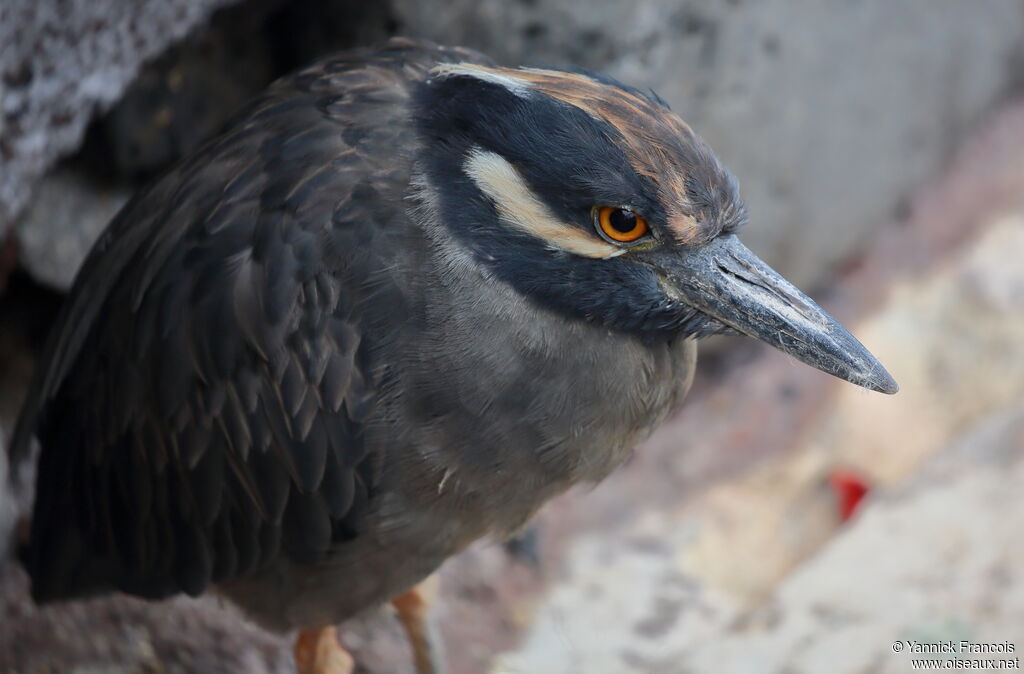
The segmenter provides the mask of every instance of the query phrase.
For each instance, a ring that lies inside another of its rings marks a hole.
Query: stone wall
[[[8,225],[22,212],[38,180],[61,157],[76,151],[82,140],[84,129],[91,119],[115,103],[138,74],[142,65],[191,31],[225,0],[169,0],[134,2],[130,0],[5,0],[0,6],[0,132],[0,224]]]

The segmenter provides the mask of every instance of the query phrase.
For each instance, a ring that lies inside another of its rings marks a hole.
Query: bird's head
[[[875,358],[836,321],[742,245],[735,234],[747,219],[736,181],[689,126],[656,97],[596,75],[536,69],[512,69],[448,63],[435,68],[415,98],[414,109],[423,149],[419,160],[443,223],[489,272],[539,304],[554,311],[648,339],[705,335],[731,330],[760,339],[821,370],[873,390],[894,393],[898,385]]]

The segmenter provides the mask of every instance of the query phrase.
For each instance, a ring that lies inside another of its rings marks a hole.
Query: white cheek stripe
[[[574,226],[562,222],[553,216],[549,210],[528,187],[519,172],[508,161],[498,154],[475,148],[468,154],[465,164],[465,172],[495,204],[503,223],[535,236],[551,247],[589,258],[611,258],[622,254],[626,250],[587,234]]]
[[[467,76],[504,87],[516,95],[522,97],[528,97],[530,90],[530,83],[522,79],[469,64],[441,64],[431,69],[430,73],[435,77],[442,78],[450,76]]]

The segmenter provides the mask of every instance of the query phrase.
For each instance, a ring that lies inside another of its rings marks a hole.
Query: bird
[[[698,338],[723,332],[754,337],[822,371],[874,391],[895,393],[898,385],[874,356],[835,320],[743,245],[737,235],[748,219],[737,181],[696,133],[655,94],[585,70],[502,66],[476,51],[397,37],[383,44],[336,53],[277,81],[237,113],[218,135],[135,195],[98,239],[83,265],[46,343],[16,427],[11,455],[24,455],[35,437],[40,447],[32,521],[20,552],[37,603],[122,592],[152,600],[211,592],[226,598],[264,628],[295,635],[295,662],[300,673],[340,674],[354,667],[332,626],[391,601],[404,623],[420,674],[444,672],[443,650],[429,613],[434,574],[444,561],[482,537],[505,538],[521,530],[546,501],[574,485],[605,479],[681,403],[693,379]]]

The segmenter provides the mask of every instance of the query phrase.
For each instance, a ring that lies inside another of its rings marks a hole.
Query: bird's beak
[[[763,341],[822,371],[871,390],[891,394],[898,391],[897,383],[874,356],[838,322],[746,248],[733,234],[716,239],[706,246],[691,249],[674,259],[670,268],[663,268],[665,289],[670,295],[739,332]]]

